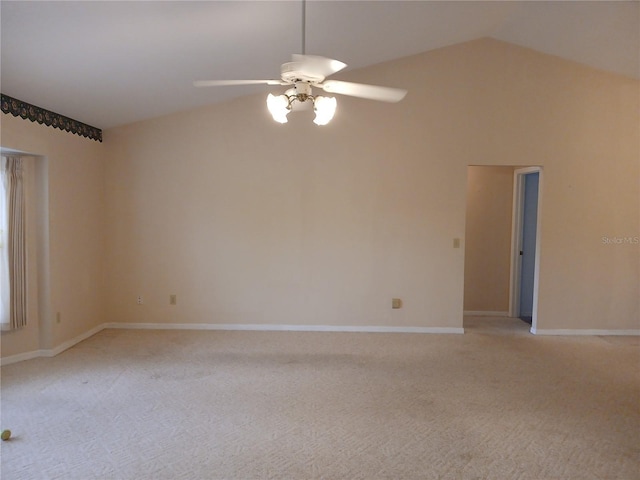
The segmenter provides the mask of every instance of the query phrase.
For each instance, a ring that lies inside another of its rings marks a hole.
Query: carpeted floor
[[[1,445],[1,479],[333,479],[640,479],[640,346],[637,338],[589,337],[538,337],[527,334],[528,326],[506,319],[490,321],[469,319],[466,335],[105,330],[55,358],[32,360],[2,367],[1,426],[12,430],[14,437]]]

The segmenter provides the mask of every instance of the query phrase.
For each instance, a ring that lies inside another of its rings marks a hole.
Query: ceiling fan
[[[326,80],[327,77],[345,68],[346,64],[340,61],[320,56],[305,54],[306,0],[302,2],[302,54],[292,54],[292,61],[281,65],[281,79],[265,80],[205,80],[193,82],[195,87],[230,86],[260,84],[284,86],[293,86],[282,94],[278,95],[269,94],[267,98],[267,106],[275,121],[286,124],[288,113],[297,109],[308,101],[312,102],[316,116],[313,122],[318,125],[326,125],[334,116],[337,104],[335,98],[313,94],[313,88],[318,88],[326,92],[386,102],[398,102],[403,99],[408,91],[402,89],[349,82],[336,80]]]

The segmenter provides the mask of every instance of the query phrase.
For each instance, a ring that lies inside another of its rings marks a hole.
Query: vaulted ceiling
[[[262,86],[195,89],[191,82],[200,79],[246,79],[279,78],[279,66],[302,49],[302,1],[261,1],[35,2],[1,0],[0,6],[1,34],[1,55],[0,86],[2,93],[103,129],[178,111],[225,101],[233,97],[268,90]],[[531,1],[527,2],[441,1],[308,1],[306,5],[306,53],[338,59],[350,65],[346,71],[478,38],[491,37],[627,76],[640,78],[640,3],[636,1]]]

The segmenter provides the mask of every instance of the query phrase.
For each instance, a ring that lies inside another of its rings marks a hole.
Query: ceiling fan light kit
[[[337,103],[335,97],[316,96],[312,95],[311,85],[303,82],[298,82],[293,89],[289,89],[282,95],[267,94],[267,107],[274,120],[279,123],[287,123],[287,116],[292,110],[295,102],[303,103],[310,100],[313,103],[315,115],[314,122],[317,125],[325,125],[329,123],[335,114]]]

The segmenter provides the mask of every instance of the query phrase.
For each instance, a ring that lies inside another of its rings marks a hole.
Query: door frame
[[[536,247],[534,265],[534,279],[532,319],[531,333],[536,333],[537,325],[539,281],[540,247],[540,236],[543,176],[543,169],[539,166],[516,168],[514,172],[512,216],[511,251],[510,256],[509,317],[518,317],[520,304],[521,272],[521,259],[520,252],[522,248],[522,235],[524,200],[524,189],[525,175],[538,172],[539,177],[536,230]]]

